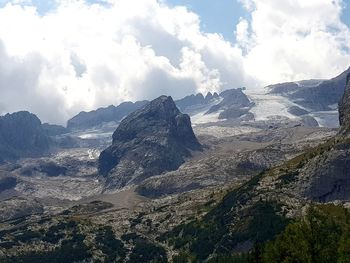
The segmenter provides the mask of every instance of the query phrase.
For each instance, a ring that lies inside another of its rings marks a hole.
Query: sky
[[[170,95],[176,99],[196,92],[220,91],[231,88],[245,87],[249,90],[259,90],[269,84],[306,79],[324,79],[333,77],[350,67],[350,0],[152,0],[0,0],[0,113],[28,110],[38,115],[43,122],[63,124],[71,117],[83,110],[88,111],[102,106],[115,105],[127,100],[132,101],[155,98],[163,94]]]

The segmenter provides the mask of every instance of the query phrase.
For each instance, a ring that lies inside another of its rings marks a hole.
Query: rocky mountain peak
[[[346,86],[344,94],[339,104],[339,119],[341,127],[341,133],[349,133],[350,131],[350,72],[347,76],[346,81]]]
[[[0,154],[2,159],[11,159],[24,156],[39,155],[48,151],[50,143],[50,139],[42,127],[41,121],[37,116],[26,111],[21,111],[0,117]]]
[[[171,97],[162,96],[147,104],[146,106],[128,115],[120,124],[114,133],[112,145],[102,152],[99,159],[99,170],[102,175],[106,176],[110,186],[114,188],[119,188],[129,184],[137,183],[151,176],[160,174],[165,171],[175,170],[184,162],[185,158],[191,155],[191,150],[200,150],[201,146],[194,134],[191,125],[190,117],[180,112]]]
[[[219,96],[215,91],[214,93],[208,92],[206,96],[205,97],[205,101],[209,102],[210,101],[214,99],[218,99],[219,97]]]
[[[138,137],[142,137],[149,133],[172,133],[176,133],[177,129],[173,129],[178,121],[180,121],[180,118],[184,118],[175,104],[172,98],[166,96],[162,96],[152,101],[143,108],[132,113],[123,120],[113,135],[113,143],[118,142],[126,142],[130,140],[134,139]],[[158,128],[160,130],[155,130],[154,128]]]

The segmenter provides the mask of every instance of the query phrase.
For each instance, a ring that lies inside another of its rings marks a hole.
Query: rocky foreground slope
[[[261,244],[271,239],[284,230],[289,223],[302,217],[311,205],[337,202],[347,206],[350,199],[350,180],[349,176],[350,166],[350,141],[346,132],[349,127],[347,121],[349,117],[349,100],[348,96],[350,88],[350,83],[348,78],[345,94],[340,106],[340,113],[343,133],[318,146],[312,148],[283,164],[268,170],[254,177],[249,181],[226,195],[218,205],[202,218],[187,224],[181,225],[169,232],[168,238],[177,250],[185,251],[185,258],[195,257],[197,261],[206,260],[211,257],[232,257],[236,253],[246,252],[252,249],[257,242]],[[272,253],[278,254],[280,262],[290,257],[297,259],[302,257],[295,252],[288,252],[288,248],[279,247],[281,251]],[[284,234],[289,238],[296,238],[287,233]],[[324,233],[331,230],[324,226]],[[300,240],[307,246],[306,240]],[[258,250],[253,253],[261,253]],[[319,217],[315,222],[323,217]],[[294,241],[290,241],[292,246]]]
[[[151,176],[158,175],[165,171],[176,170],[185,160],[185,158],[191,156],[191,151],[200,150],[201,146],[193,132],[189,116],[180,112],[171,97],[161,96],[148,104],[143,108],[134,112],[125,118],[120,124],[114,133],[112,145],[105,150],[101,152],[99,159],[99,172],[106,177],[109,188],[121,188],[127,185],[140,183],[142,181]]]

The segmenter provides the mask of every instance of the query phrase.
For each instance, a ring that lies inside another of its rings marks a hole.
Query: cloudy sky
[[[350,0],[160,0],[0,0],[0,113],[11,112],[25,109],[37,114],[43,121],[64,124],[67,119],[82,110],[89,110],[128,100],[152,99],[162,94],[168,94],[176,98],[198,92],[217,91],[245,86],[249,89],[259,89],[271,83],[314,78],[330,78],[345,70],[350,64]]]

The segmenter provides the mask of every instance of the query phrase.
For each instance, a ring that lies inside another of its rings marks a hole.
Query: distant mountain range
[[[213,93],[190,95],[175,101],[176,106],[184,113],[190,115],[193,124],[218,123],[226,122],[238,125],[255,125],[259,124],[268,126],[275,125],[275,123],[293,121],[295,125],[310,126],[338,127],[338,103],[342,98],[346,81],[346,77],[350,72],[350,68],[338,76],[329,80],[308,80],[283,83],[267,86],[263,91],[255,92],[239,88],[224,91],[219,94]],[[113,105],[88,112],[82,112],[67,121],[67,127],[45,123],[41,125],[40,120],[32,114],[21,112],[4,116],[0,120],[0,159],[13,158],[21,156],[37,155],[48,151],[50,137],[69,133],[73,131],[82,131],[104,126],[109,123],[115,123],[110,127],[115,127],[129,114],[144,107],[150,101],[139,101],[135,102],[124,102],[117,106]],[[67,137],[57,143],[61,145],[73,143],[77,144],[81,143]],[[25,132],[19,128],[13,135],[7,131],[21,127],[25,127],[29,125]],[[20,145],[16,140],[21,140]]]
[[[293,82],[282,83],[268,86],[262,91],[257,92],[241,89],[242,88],[228,90],[218,93],[213,94],[209,92],[205,96],[199,92],[197,95],[190,95],[175,101],[176,105],[182,112],[190,115],[193,123],[219,122],[225,120],[233,121],[237,123],[253,121],[262,121],[277,120],[281,118],[300,121],[302,125],[313,126],[338,127],[338,104],[344,92],[344,87],[346,83],[346,77],[350,70],[350,68],[338,76],[329,80],[308,80]],[[140,101],[136,102],[125,102],[117,106],[112,105],[107,107],[88,112],[81,112],[66,122],[68,130],[83,130],[99,126],[109,122],[119,123],[125,117],[132,112],[145,106],[148,101]]]

